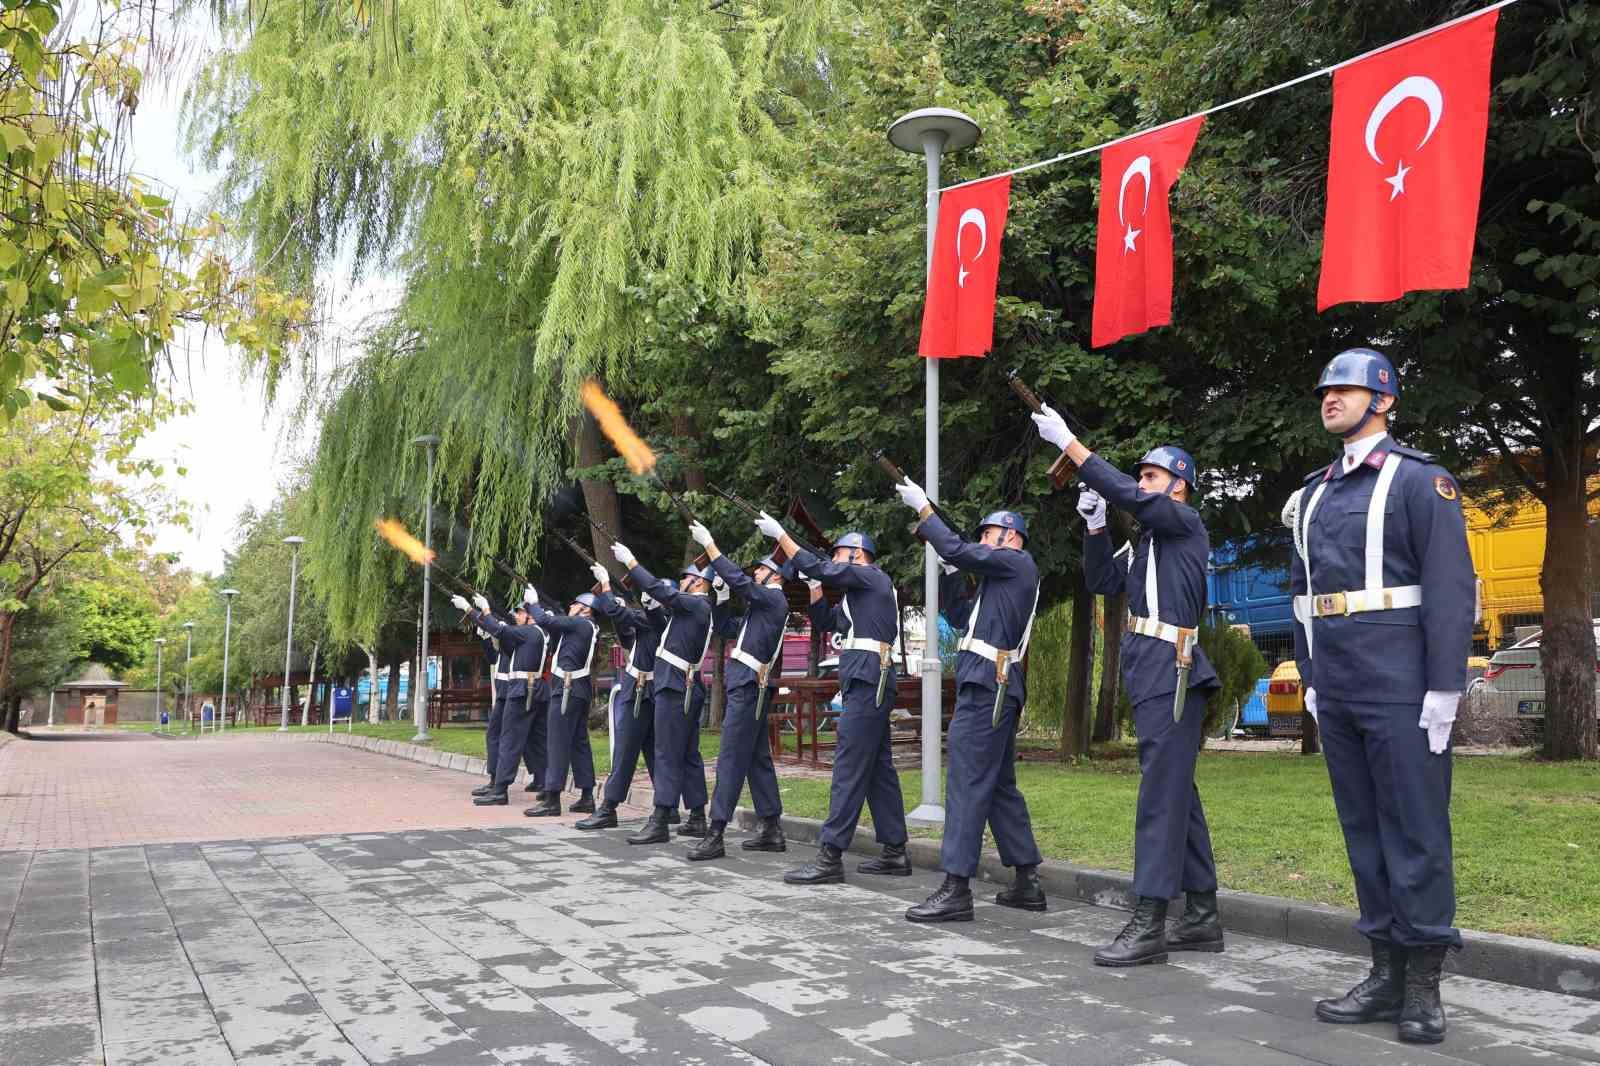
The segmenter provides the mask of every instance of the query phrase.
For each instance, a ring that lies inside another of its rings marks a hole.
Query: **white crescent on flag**
[[[1376,139],[1384,121],[1400,104],[1409,99],[1418,99],[1428,108],[1428,125],[1416,148],[1420,150],[1430,140],[1442,117],[1444,108],[1443,94],[1435,81],[1423,75],[1411,75],[1400,80],[1380,99],[1369,114],[1365,128],[1365,147],[1372,160],[1382,166],[1383,161],[1377,150]],[[1411,167],[1407,167],[1402,161],[1397,161],[1396,173],[1383,180],[1391,185],[1390,202],[1405,192],[1404,180]]]
[[[979,231],[980,244],[973,258],[973,262],[982,257],[987,245],[987,220],[982,210],[976,207],[970,207],[964,211],[959,220],[956,235],[956,254],[958,261],[958,274],[957,281],[958,287],[964,287],[965,279],[969,274],[961,255],[961,245],[963,232],[969,226],[975,226]]]
[[[1141,155],[1134,159],[1123,172],[1120,182],[1117,203],[1119,221],[1125,225],[1124,244],[1124,252],[1136,251],[1135,242],[1142,231],[1133,229],[1126,219],[1123,205],[1126,189],[1133,177],[1138,176],[1143,177],[1144,187],[1143,204],[1141,210],[1141,217],[1147,214],[1151,180],[1151,158],[1147,155]]]

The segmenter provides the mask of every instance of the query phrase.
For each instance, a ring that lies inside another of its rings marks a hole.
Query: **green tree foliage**
[[[1251,695],[1259,678],[1267,675],[1269,668],[1266,658],[1246,634],[1226,624],[1218,624],[1209,620],[1200,625],[1199,644],[1216,671],[1221,687],[1213,691],[1207,705],[1204,735],[1209,736],[1216,732],[1217,726],[1231,724],[1237,707]]]
[[[152,653],[152,642],[157,634],[157,604],[154,596],[135,571],[125,570],[114,577],[76,583],[69,598],[70,609],[77,617],[82,656],[90,661],[101,663],[117,674],[145,661]]]

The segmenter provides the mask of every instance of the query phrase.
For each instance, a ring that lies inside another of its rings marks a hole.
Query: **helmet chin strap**
[[[1379,409],[1379,396],[1375,394],[1360,422],[1349,431],[1341,436],[1347,442],[1358,438],[1367,427],[1374,417],[1382,413]]]

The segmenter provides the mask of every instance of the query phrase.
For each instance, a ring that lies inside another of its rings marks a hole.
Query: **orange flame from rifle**
[[[391,518],[380,518],[375,520],[375,527],[380,535],[393,546],[405,554],[416,564],[432,564],[437,554],[424,546],[399,520]]]
[[[633,474],[640,475],[654,469],[656,463],[655,453],[633,430],[615,402],[609,399],[593,379],[589,379],[580,387],[583,401],[603,432],[626,462]]]

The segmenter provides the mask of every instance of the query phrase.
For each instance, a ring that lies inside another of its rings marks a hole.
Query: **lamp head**
[[[240,594],[238,589],[226,588],[219,593],[223,596],[230,599]]]
[[[293,535],[283,538],[283,543],[296,547],[296,548],[305,543],[305,538],[297,535]]]

